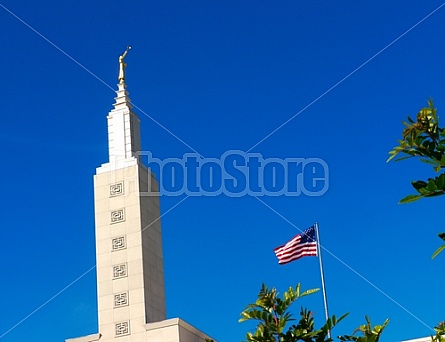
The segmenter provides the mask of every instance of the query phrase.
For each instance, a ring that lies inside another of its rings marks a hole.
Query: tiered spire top
[[[119,58],[119,63],[118,88],[116,92],[114,107],[107,116],[108,124],[109,163],[102,165],[101,171],[105,172],[108,168],[117,169],[138,163],[138,156],[141,149],[139,119],[132,110],[131,101],[126,90],[125,75],[125,71],[126,65],[124,60],[131,47],[129,46]]]

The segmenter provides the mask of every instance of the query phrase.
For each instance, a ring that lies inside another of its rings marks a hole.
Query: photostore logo
[[[151,192],[151,185],[142,195],[150,196],[155,195],[177,196],[185,194],[189,196],[215,196],[223,194],[230,197],[239,197],[247,195],[254,196],[321,196],[328,190],[329,182],[329,169],[325,161],[319,158],[264,158],[260,153],[248,153],[237,150],[226,151],[220,158],[204,158],[196,153],[187,153],[181,158],[168,158],[163,160],[154,158],[150,152],[141,152],[140,156],[148,156],[148,166],[157,176],[159,184],[159,192]]]

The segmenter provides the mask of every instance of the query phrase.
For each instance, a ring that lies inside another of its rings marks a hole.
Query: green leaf
[[[436,191],[428,193],[421,195],[424,197],[433,197],[445,195],[445,192],[441,190],[442,191]]]
[[[407,196],[401,200],[400,199],[399,204],[403,204],[413,202],[418,200],[423,196],[419,195],[409,195]]]
[[[421,161],[428,164],[435,166],[435,167],[441,165],[441,162],[439,162],[433,159],[427,159],[421,158],[420,161]]]
[[[393,159],[394,158],[395,158],[398,153],[399,152],[393,151],[391,151],[389,152],[390,156],[386,161],[387,163]]]
[[[445,154],[442,154],[439,164],[442,166],[445,166]]]
[[[307,290],[300,294],[300,297],[306,296],[314,293],[320,290],[318,289],[320,288],[313,288],[315,289],[311,289]]]
[[[334,323],[334,325],[338,323],[348,316],[349,314],[350,313],[346,313],[337,319],[336,320]],[[335,317],[334,315],[333,317]]]
[[[434,179],[429,179],[428,181],[427,188],[429,191],[434,192],[436,190],[437,190],[436,184]]]
[[[413,180],[412,185],[416,190],[420,191],[418,190],[422,189],[426,188],[427,184],[426,182],[420,180],[418,181],[414,181]]]
[[[414,155],[409,155],[407,156],[406,156],[395,159],[396,162],[400,161],[414,157]],[[390,161],[390,159],[387,160]],[[393,157],[395,157],[394,155]]]
[[[441,190],[445,190],[445,173],[443,174],[441,174],[436,180],[436,184],[437,188]]]
[[[437,150],[442,152],[445,151],[445,141],[442,140],[436,148]]]
[[[433,253],[432,258],[433,259],[440,253],[444,250],[445,250],[445,244],[441,246]]]

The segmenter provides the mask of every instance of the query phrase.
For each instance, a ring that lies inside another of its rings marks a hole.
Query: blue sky
[[[282,291],[301,281],[303,288],[321,287],[317,258],[308,258],[280,267],[272,250],[317,221],[320,226],[330,314],[351,313],[336,329],[333,334],[350,334],[369,315],[375,324],[391,319],[381,342],[396,341],[428,335],[431,328],[443,319],[443,293],[445,254],[431,262],[431,254],[441,244],[436,232],[443,231],[443,197],[400,206],[397,201],[411,192],[410,181],[433,175],[430,168],[415,161],[386,164],[387,152],[397,143],[405,116],[414,114],[433,96],[440,115],[444,106],[445,54],[445,7],[441,1],[276,1],[188,1],[142,2],[93,1],[4,1],[0,2],[1,93],[3,123],[0,127],[2,166],[0,173],[5,191],[2,203],[2,261],[0,323],[0,341],[56,341],[97,332],[95,269],[94,237],[93,178],[96,168],[107,161],[106,117],[114,100],[118,69],[117,58],[128,44],[134,47],[127,57],[127,83],[131,99],[140,109],[143,148],[158,158],[179,158],[192,150],[155,122],[159,123],[204,156],[217,158],[230,149],[257,152],[268,158],[322,158],[329,167],[329,189],[323,196],[275,197],[189,197],[161,197],[162,213],[176,206],[162,218],[168,317],[178,316],[222,342],[243,340],[251,325],[237,322],[244,307],[254,300],[263,282]],[[322,297],[320,292],[302,300],[292,308],[297,315],[300,305],[312,309],[319,324],[324,320]],[[265,137],[292,117],[296,116],[264,141]]]

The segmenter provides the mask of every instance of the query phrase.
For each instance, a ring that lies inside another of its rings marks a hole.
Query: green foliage
[[[370,320],[368,316],[366,316],[367,325],[363,325],[356,329],[356,331],[351,335],[339,336],[340,341],[345,341],[368,342],[378,342],[382,332],[389,322],[389,318],[381,325],[377,325],[373,328],[372,328]],[[354,336],[358,331],[363,336]]]
[[[398,141],[399,145],[389,152],[390,156],[386,162],[393,160],[398,161],[414,157],[419,157],[419,160],[432,166],[435,172],[438,173],[445,168],[445,129],[439,127],[439,118],[437,115],[437,109],[434,107],[433,100],[428,100],[428,107],[422,108],[417,114],[415,122],[410,116],[404,123],[405,127],[402,133],[403,139]],[[413,202],[425,197],[433,197],[445,194],[445,172],[435,177],[411,182],[413,187],[417,193],[405,197],[398,203],[406,203]],[[445,249],[445,244],[437,249],[433,255],[433,258]],[[442,233],[438,236],[445,241],[445,234]]]
[[[263,284],[257,299],[253,304],[248,305],[242,313],[239,322],[251,320],[259,321],[255,331],[247,333],[247,342],[294,342],[298,341],[307,342],[330,342],[334,341],[331,337],[330,332],[337,324],[347,316],[347,313],[337,319],[335,315],[329,318],[325,324],[320,328],[316,330],[314,319],[311,312],[302,308],[300,311],[300,318],[297,324],[289,323],[295,320],[289,310],[291,305],[300,298],[318,291],[318,289],[313,289],[302,292],[300,283],[294,288],[290,287],[281,298],[275,288],[269,289]],[[359,330],[364,332],[364,336],[357,340],[355,336],[343,336],[339,337],[340,341],[378,342],[381,333],[388,322],[386,320],[383,326],[378,326],[371,328],[369,320],[367,320],[368,325],[360,327]],[[366,329],[373,333],[366,335]]]
[[[299,283],[295,288],[290,287],[283,295],[283,298],[279,298],[276,288],[269,289],[263,284],[257,299],[253,304],[248,305],[242,313],[239,322],[250,320],[259,320],[256,332],[247,334],[247,341],[291,341],[287,338],[296,334],[301,335],[312,332],[311,327],[313,328],[313,322],[310,317],[310,312],[305,311],[302,315],[299,326],[294,329],[290,328],[285,334],[284,330],[287,326],[289,321],[293,320],[291,313],[288,310],[293,303],[300,298],[318,291],[320,289],[312,289],[301,292],[301,287]]]
[[[418,113],[415,121],[410,117],[404,123],[405,127],[402,133],[403,139],[398,141],[399,145],[389,152],[390,156],[387,161],[393,160],[398,161],[414,157],[419,157],[420,161],[432,165],[435,172],[440,172],[445,166],[445,130],[439,127],[439,119],[437,115],[437,109],[434,107],[433,100],[428,100],[428,107],[422,108]],[[445,172],[436,177],[430,178],[426,181],[421,180],[412,182],[412,186],[417,192],[417,194],[407,196],[400,201],[400,203],[406,203],[415,201],[423,197],[431,197],[445,194]]]
[[[432,342],[445,342],[445,321],[443,321],[439,323],[437,327],[434,328],[436,332],[436,336],[432,336]]]

